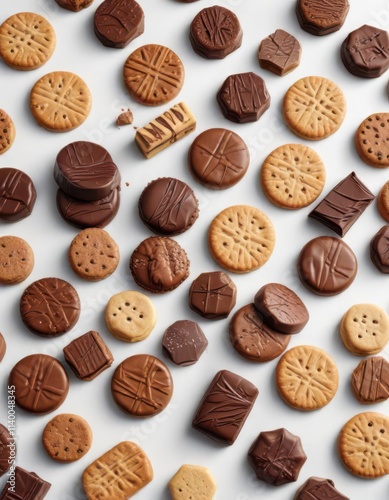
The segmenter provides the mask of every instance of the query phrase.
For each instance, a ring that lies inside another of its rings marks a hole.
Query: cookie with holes
[[[368,116],[360,125],[356,133],[355,140],[356,149],[361,159],[367,164],[374,167],[381,168],[389,167],[389,137],[388,133],[389,125],[389,113],[378,113]]]
[[[11,118],[4,110],[0,109],[0,155],[6,152],[12,145],[15,139],[16,132],[14,124]]]

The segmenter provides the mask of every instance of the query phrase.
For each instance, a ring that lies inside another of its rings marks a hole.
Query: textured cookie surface
[[[340,29],[344,23],[349,10],[349,4],[348,0],[333,0],[330,2],[324,2],[321,0],[297,0],[296,9],[297,18],[302,29],[314,35],[320,36],[332,33]]]
[[[357,151],[363,161],[369,165],[380,168],[389,167],[389,144],[388,140],[389,120],[389,113],[378,113],[369,116],[361,123],[356,133],[355,142]]]
[[[28,243],[24,239],[14,236],[2,236],[0,239],[0,283],[5,284],[15,284],[24,281],[32,272],[34,265],[34,254],[32,249]]]
[[[381,216],[388,222],[389,222],[389,181],[387,181],[380,190],[377,201],[378,205],[378,209]]]
[[[14,124],[11,118],[4,110],[0,109],[0,155],[6,152],[12,145],[15,139],[16,131]]]
[[[282,76],[296,68],[299,65],[301,56],[301,45],[295,37],[281,29],[277,29],[276,31],[264,39],[260,44],[258,51],[258,60],[261,67],[270,71],[278,75]]]
[[[190,465],[186,464],[181,466],[177,472],[169,482],[169,489],[172,499],[173,500],[213,500],[217,487],[217,486],[212,474],[208,468],[196,465]]]
[[[352,373],[351,382],[352,389],[355,396],[360,403],[367,404],[384,401],[389,398],[389,363],[382,356],[373,356],[361,361]]]

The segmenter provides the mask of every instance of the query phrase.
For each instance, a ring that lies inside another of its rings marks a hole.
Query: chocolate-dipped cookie
[[[380,272],[384,274],[389,274],[389,225],[385,225],[375,234],[370,243],[370,256],[373,263]]]

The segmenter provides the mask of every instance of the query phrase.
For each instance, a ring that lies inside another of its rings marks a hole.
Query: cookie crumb
[[[120,114],[117,118],[116,120],[116,124],[119,126],[130,124],[132,124],[133,120],[133,114],[131,110],[129,108],[121,113]]]

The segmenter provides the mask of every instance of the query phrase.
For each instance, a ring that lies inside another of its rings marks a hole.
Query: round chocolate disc
[[[139,354],[127,358],[116,368],[111,381],[111,390],[113,398],[120,409],[133,416],[142,417],[152,416],[164,410],[170,401],[173,391],[173,380],[169,370],[163,362],[154,356],[145,354]]]
[[[61,335],[70,330],[77,323],[80,313],[80,301],[77,292],[71,284],[64,280],[57,278],[52,277],[48,278],[43,278],[34,282],[25,289],[20,301],[20,310],[22,321],[30,331],[38,335],[46,337],[51,337]]]
[[[186,253],[176,241],[168,237],[154,236],[146,239],[135,249],[130,259],[130,269],[135,282],[144,289],[154,293],[162,293],[170,291],[178,287],[189,275],[189,261]]]
[[[234,185],[240,181],[246,173],[250,162],[250,158],[247,145],[239,135],[229,130],[221,128],[213,128],[205,131],[196,137],[190,148],[188,157],[190,170],[194,178],[204,186],[216,190],[228,188]]]
[[[289,344],[290,336],[274,331],[263,322],[258,312],[253,304],[248,304],[237,311],[232,318],[229,327],[229,337],[232,345],[238,353],[247,359],[256,362],[264,362],[272,360],[281,355]]]
[[[197,220],[199,212],[198,206],[198,202],[192,189],[184,182],[174,178],[169,177],[157,179],[148,184],[140,196],[138,205],[140,218],[148,228],[157,233],[168,236],[182,233],[191,227],[193,223]]]
[[[370,243],[370,253],[371,259],[373,263],[380,272],[384,274],[389,274],[389,225],[385,225],[377,232],[373,238]]]
[[[355,278],[358,268],[356,256],[348,245],[342,240],[338,238],[329,236],[320,236],[309,241],[303,248],[299,256],[297,265],[299,276],[301,281],[309,290],[318,295],[326,296],[330,296],[338,294],[344,291],[351,285]]]
[[[6,222],[16,222],[30,215],[34,206],[36,198],[36,192],[34,184],[30,177],[22,171],[14,168],[5,167],[0,169],[0,219]]]
[[[49,413],[57,409],[64,401],[67,395],[69,387],[68,377],[65,370],[62,365],[56,358],[43,354],[33,354],[21,359],[11,370],[8,382],[8,386],[15,386],[15,401],[18,406],[29,412],[37,414],[44,414]]]
[[[162,345],[163,353],[168,357],[176,364],[182,366],[187,366],[196,363],[205,350],[208,344],[208,342],[200,326],[195,322],[188,320],[178,320],[167,328],[163,336]]]

